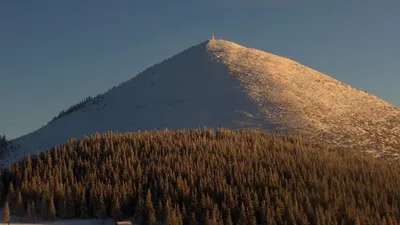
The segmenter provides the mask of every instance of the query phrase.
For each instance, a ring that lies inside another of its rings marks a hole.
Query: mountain
[[[86,135],[110,131],[123,132],[140,130],[194,128],[211,127],[240,128],[255,127],[273,132],[282,132],[298,135],[304,135],[308,138],[372,153],[376,156],[398,157],[400,149],[400,109],[364,91],[358,90],[350,86],[292,60],[255,49],[247,48],[226,40],[209,40],[186,50],[146,70],[130,80],[95,98],[90,98],[57,117],[53,121],[36,131],[11,141],[14,147],[5,163],[18,161],[28,154],[32,154],[65,142],[70,138],[80,138]]]

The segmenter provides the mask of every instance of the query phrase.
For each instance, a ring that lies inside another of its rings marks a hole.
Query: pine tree
[[[194,212],[193,211],[188,219],[188,222],[186,223],[183,224],[193,225],[197,225],[196,217]]]
[[[19,217],[20,222],[22,222],[22,218],[24,214],[24,209],[23,205],[21,192],[19,190],[17,200],[17,214]]]
[[[103,194],[101,194],[100,197],[98,204],[97,214],[97,218],[104,220],[101,222],[104,224],[105,224],[106,212],[104,201]]]
[[[68,218],[68,213],[67,200],[64,199],[60,201],[59,214],[62,218]]]
[[[163,218],[164,208],[163,208],[161,200],[158,201],[157,212],[157,219],[162,222]]]
[[[261,204],[259,215],[259,220],[261,221],[259,221],[261,225],[266,225],[267,223],[267,218],[266,214],[267,210],[266,202],[264,199]]]
[[[246,214],[247,222],[248,225],[256,225],[256,219],[254,209],[252,205],[250,203],[246,210]]]
[[[31,206],[31,210],[32,222],[35,223],[36,221],[36,210],[35,203],[33,200]]]
[[[224,224],[227,225],[233,225],[231,216],[231,212],[229,208],[228,207],[225,217]]]
[[[121,219],[121,212],[119,202],[117,197],[115,197],[112,211],[112,215],[113,219],[117,221]]]
[[[66,199],[67,217],[70,218],[75,218],[76,216],[75,196],[75,195],[72,191],[70,187],[68,187],[66,193]],[[70,170],[71,169],[67,170],[70,171]]]
[[[176,225],[176,219],[175,214],[172,207],[171,206],[170,201],[171,200],[167,199],[164,209],[165,209],[164,213],[164,217],[163,219],[164,223],[162,224],[167,225]]]
[[[40,205],[39,211],[40,209],[40,213],[39,217],[45,220],[49,219],[48,218],[48,206],[46,197],[45,193],[42,193]]]
[[[144,224],[152,225],[155,224],[156,220],[156,214],[153,205],[152,201],[151,194],[150,190],[148,190],[145,202],[144,209]]]
[[[32,223],[32,219],[31,206],[29,203],[27,206],[26,215],[28,218],[30,223]]]
[[[1,196],[0,200],[0,204],[3,204],[3,196],[5,196],[5,190],[4,183],[2,179],[0,179],[0,196]],[[2,177],[1,170],[0,172],[0,177]]]
[[[246,223],[246,213],[245,208],[243,202],[241,205],[238,223],[240,225],[245,225]]]
[[[85,193],[83,192],[82,196],[81,197],[80,212],[81,217],[84,219],[86,219],[88,216],[88,205],[87,205]]]
[[[144,201],[142,197],[140,195],[136,205],[135,210],[134,216],[136,220],[137,221],[139,222],[137,223],[143,223],[144,219],[143,217],[144,207]]]
[[[56,210],[54,202],[54,199],[52,195],[49,200],[49,207],[48,212],[50,220],[51,219],[55,219],[56,215]]]
[[[9,188],[8,193],[6,197],[6,201],[8,202],[9,206],[10,213],[14,213],[15,205],[15,196],[16,198],[15,193],[14,187],[12,183],[12,181],[9,185]]]
[[[4,215],[3,222],[6,223],[10,224],[10,211],[8,202],[5,203],[4,211]]]
[[[217,205],[215,203],[214,205],[212,215],[212,224],[213,224],[217,225],[221,223],[220,220],[220,213]]]
[[[179,206],[178,204],[176,208],[175,206],[175,216],[176,224],[179,225],[183,225],[183,218],[181,212],[179,208]]]

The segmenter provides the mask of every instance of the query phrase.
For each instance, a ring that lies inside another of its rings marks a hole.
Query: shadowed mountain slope
[[[70,138],[80,138],[86,135],[111,131],[121,132],[169,128],[170,129],[209,127],[243,128],[254,127],[274,132],[283,132],[298,135],[304,135],[308,138],[372,153],[376,156],[385,156],[397,157],[400,146],[400,109],[374,96],[359,90],[289,59],[281,57],[255,49],[250,49],[228,41],[220,40],[210,40],[190,48],[150,68],[128,81],[95,98],[83,102],[77,107],[38,130],[13,140],[13,148],[5,163],[21,160],[28,153],[35,153],[65,142]]]

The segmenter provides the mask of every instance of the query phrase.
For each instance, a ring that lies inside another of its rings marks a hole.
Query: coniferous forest
[[[71,139],[67,143],[40,154],[28,156],[22,161],[1,170],[0,191],[2,204],[6,204],[12,214],[29,219],[33,222],[37,219],[72,218],[113,218],[117,220],[134,217],[136,221],[149,225],[161,220],[162,224],[274,224],[321,225],[336,224],[351,225],[384,224],[391,225],[400,224],[400,165],[353,153],[350,149],[332,149],[325,145],[293,137],[253,130],[234,131],[226,129],[140,132],[120,134],[114,133],[98,134],[78,140]]]

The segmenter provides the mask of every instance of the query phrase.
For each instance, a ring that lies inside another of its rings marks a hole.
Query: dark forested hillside
[[[65,218],[112,217],[117,219],[131,217],[148,224],[153,224],[157,220],[167,224],[302,224],[342,224],[346,225],[385,224],[400,224],[400,168],[398,164],[392,164],[355,154],[350,151],[329,149],[325,146],[296,138],[252,130],[241,131],[207,130],[166,131],[138,133],[96,135],[79,140],[74,140],[39,155],[27,157],[21,162],[1,171],[1,195],[3,203],[7,201],[12,212],[16,215],[49,219],[59,216]]]

